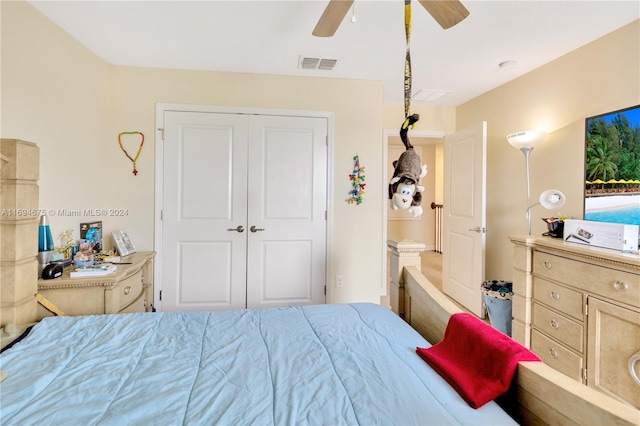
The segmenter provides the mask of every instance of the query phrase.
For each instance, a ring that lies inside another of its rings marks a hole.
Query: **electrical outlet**
[[[341,275],[336,275],[335,283],[335,287],[338,288],[342,288],[344,285],[343,276]]]

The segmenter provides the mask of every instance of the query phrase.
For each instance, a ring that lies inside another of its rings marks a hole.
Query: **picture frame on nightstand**
[[[124,230],[120,230],[112,233],[117,250],[120,256],[126,256],[135,253],[136,249],[131,240],[128,234],[128,231]]]

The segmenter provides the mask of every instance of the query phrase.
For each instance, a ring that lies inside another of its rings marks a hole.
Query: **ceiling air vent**
[[[303,69],[316,70],[333,70],[338,61],[337,59],[328,58],[308,57],[300,57],[299,68]]]
[[[442,90],[435,90],[421,89],[412,95],[411,99],[418,102],[430,102],[435,101],[443,97],[451,92]]]

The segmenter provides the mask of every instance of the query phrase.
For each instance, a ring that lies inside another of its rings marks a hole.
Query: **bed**
[[[341,304],[216,312],[158,313],[46,318],[31,330],[27,337],[2,355],[2,369],[9,373],[2,383],[2,424],[167,424],[312,424],[438,424],[514,424],[513,420],[493,402],[475,410],[462,401],[456,392],[415,353],[416,346],[429,346],[424,339],[388,309],[372,304]]]
[[[421,274],[413,259],[400,256],[392,262],[399,274],[391,294],[393,311],[375,304],[343,304],[216,312],[122,314],[73,317],[49,317],[36,324],[24,338],[0,355],[0,368],[8,374],[0,384],[0,419],[3,425],[48,424],[159,424],[404,424],[475,424],[479,425],[526,424],[639,424],[639,411],[577,383],[540,362],[519,362],[511,388],[501,397],[474,410],[449,383],[416,354],[416,347],[426,348],[442,340],[449,323],[460,311]]]

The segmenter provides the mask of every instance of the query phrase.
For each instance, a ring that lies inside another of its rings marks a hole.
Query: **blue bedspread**
[[[35,326],[27,338],[2,354],[0,368],[9,374],[0,385],[0,422],[4,425],[89,425],[93,424],[130,425],[250,425],[427,424],[514,424],[512,420],[493,402],[477,410],[469,407],[450,386],[415,353],[416,346],[428,346],[427,342],[389,310],[373,304],[345,304],[215,312],[130,314],[47,318]]]

